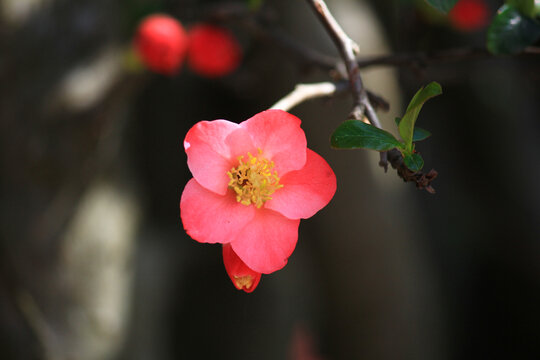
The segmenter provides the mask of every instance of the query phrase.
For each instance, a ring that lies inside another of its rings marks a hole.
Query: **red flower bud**
[[[488,22],[488,8],[484,0],[460,0],[449,13],[449,19],[452,26],[456,29],[464,31],[473,31],[478,30],[486,26]]]
[[[184,29],[179,21],[165,14],[156,14],[147,17],[142,20],[138,28],[134,42],[135,48],[141,59],[148,68],[158,73],[169,75],[175,74],[179,70],[186,55],[188,44],[188,38]]]
[[[248,293],[253,292],[260,281],[261,273],[256,272],[249,268],[236,254],[233,250],[230,244],[223,244],[223,258],[225,267],[228,274],[235,287],[239,290],[243,290]]]
[[[241,60],[242,54],[241,48],[234,36],[226,29],[212,25],[206,24],[199,24],[192,27],[189,32],[190,44],[188,55],[188,63],[191,69],[196,73],[204,77],[213,78],[224,76],[234,71],[238,66]]]

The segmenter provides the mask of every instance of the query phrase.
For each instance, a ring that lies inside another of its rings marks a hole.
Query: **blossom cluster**
[[[138,27],[134,41],[134,47],[139,57],[148,68],[155,72],[166,75],[174,75],[179,71],[187,56],[187,62],[193,72],[201,76],[209,78],[222,77],[234,71],[240,64],[242,53],[240,45],[231,32],[224,28],[212,24],[200,23],[191,26],[187,32],[180,22],[171,16],[163,14],[154,14],[143,19]]]

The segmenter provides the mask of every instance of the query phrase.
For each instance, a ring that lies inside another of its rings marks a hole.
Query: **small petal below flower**
[[[243,290],[249,293],[253,291],[257,287],[261,277],[261,273],[256,272],[249,268],[237,255],[233,250],[230,244],[223,244],[223,258],[225,267],[228,274],[235,287],[239,290]]]

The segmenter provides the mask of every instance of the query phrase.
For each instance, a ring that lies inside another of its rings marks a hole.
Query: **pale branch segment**
[[[321,83],[307,84],[298,84],[293,91],[284,97],[272,106],[271,109],[280,109],[286,111],[288,111],[301,103],[311,99],[328,96],[332,96],[340,92],[348,91],[348,84],[342,82],[338,83],[326,82]]]
[[[270,107],[270,109],[278,109],[288,111],[300,104],[306,101],[323,97],[330,97],[345,93],[349,90],[349,85],[347,81],[342,81],[338,82],[327,82],[308,84],[297,84],[292,92],[291,92]],[[385,111],[389,111],[389,105],[387,101],[381,97],[367,90],[367,94],[371,103],[373,103],[373,107]]]

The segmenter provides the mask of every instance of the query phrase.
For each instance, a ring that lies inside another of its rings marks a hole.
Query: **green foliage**
[[[506,0],[505,3],[513,7],[519,11],[522,14],[531,18],[535,16],[535,0]]]
[[[487,37],[487,47],[489,51],[495,54],[511,54],[518,53],[535,42],[540,38],[540,23],[537,21],[524,15],[514,7],[509,5],[503,5],[499,10],[488,30]]]
[[[413,142],[416,142],[421,141],[426,139],[432,135],[429,131],[426,130],[421,128],[416,127],[414,128],[413,137]],[[400,120],[401,122],[401,118],[397,117],[395,119],[396,126],[399,126]]]
[[[426,139],[432,135],[430,132],[426,130],[421,128],[416,127],[414,128],[413,137],[413,142],[416,142],[421,141]]]
[[[415,122],[424,103],[429,99],[442,93],[441,87],[437,82],[432,82],[425,87],[421,88],[414,96],[408,106],[405,115],[401,118],[394,118],[403,141],[397,140],[393,135],[388,132],[358,120],[348,120],[342,123],[334,132],[331,137],[331,146],[338,149],[351,149],[364,148],[379,151],[386,151],[396,148],[402,153],[405,165],[412,171],[418,171],[422,168],[424,163],[422,157],[414,151],[414,142],[423,140],[432,135],[426,130],[415,127]]]
[[[376,127],[357,120],[347,120],[341,124],[334,132],[331,137],[331,146],[340,149],[349,149],[364,148],[379,151],[386,151],[396,147],[400,147],[401,143],[390,133]]]
[[[404,150],[409,153],[413,153],[413,138],[415,123],[423,104],[429,99],[442,93],[441,87],[437,82],[432,82],[425,87],[420,89],[415,95],[408,106],[405,114],[399,122],[398,130],[404,142]]]
[[[442,12],[446,13],[451,10],[458,1],[459,0],[426,0],[427,4],[428,3],[435,8]]]
[[[411,153],[413,154],[408,154],[404,155],[404,162],[407,167],[408,168],[412,171],[417,171],[421,170],[424,164],[423,158],[418,154],[416,153]]]

